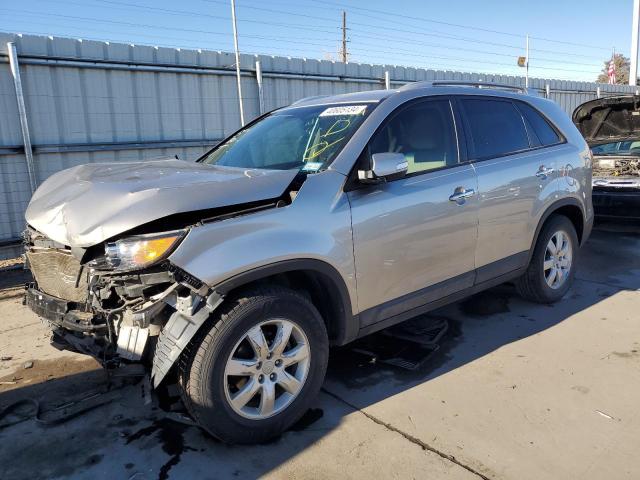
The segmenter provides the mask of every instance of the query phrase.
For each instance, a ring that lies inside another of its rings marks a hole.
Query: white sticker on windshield
[[[321,162],[308,162],[302,167],[302,171],[316,172],[317,171],[322,167],[323,163]]]
[[[321,117],[329,116],[350,115],[361,115],[366,111],[367,105],[352,105],[348,106],[342,106],[332,107],[328,108],[318,115]]]

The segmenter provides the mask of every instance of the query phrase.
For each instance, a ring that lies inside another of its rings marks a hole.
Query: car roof
[[[412,94],[417,97],[439,95],[480,95],[522,99],[524,97],[529,98],[538,94],[533,91],[516,86],[476,82],[458,82],[454,81],[448,82],[443,81],[425,82],[420,81],[407,84],[400,88],[387,90],[381,89],[333,95],[306,97],[292,104],[288,108],[353,103],[378,103],[389,97],[405,92]]]

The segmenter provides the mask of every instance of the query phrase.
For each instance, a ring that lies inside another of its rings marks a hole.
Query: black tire
[[[516,281],[516,289],[522,297],[533,302],[547,304],[559,301],[571,287],[574,280],[579,250],[579,243],[576,231],[572,222],[566,217],[562,215],[553,215],[547,221],[540,232],[529,264],[525,274]],[[568,276],[562,285],[554,290],[546,282],[544,270],[544,265],[546,248],[553,235],[560,231],[564,232],[571,242],[572,254],[572,261]]]
[[[226,301],[201,329],[183,353],[178,374],[182,398],[188,411],[202,428],[224,442],[234,444],[262,443],[280,435],[303,415],[317,395],[324,380],[328,358],[329,344],[326,328],[322,318],[312,303],[302,295],[290,289],[279,287],[265,287],[252,289]],[[234,411],[225,394],[226,378],[224,372],[227,360],[235,346],[252,327],[270,318],[284,319],[294,321],[307,337],[310,350],[309,368],[304,385],[292,402],[283,410],[268,418],[254,419],[245,418]]]

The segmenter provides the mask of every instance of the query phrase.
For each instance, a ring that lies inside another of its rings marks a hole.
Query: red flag
[[[616,82],[616,76],[614,59],[612,57],[612,59],[609,63],[608,71],[609,83],[610,84],[615,84]]]

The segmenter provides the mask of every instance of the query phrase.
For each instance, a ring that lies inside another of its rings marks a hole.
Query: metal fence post
[[[258,89],[259,113],[262,114],[265,112],[264,100],[263,91],[263,80],[260,60],[255,62],[256,77]]]
[[[385,89],[388,90],[391,88],[390,83],[390,75],[388,70],[387,69],[384,73],[384,75]]]
[[[27,116],[22,87],[17,51],[14,42],[8,42],[7,45],[10,67],[13,78],[22,134],[24,147],[24,151],[27,164],[31,193],[35,192],[37,185],[34,166],[33,155]]]
[[[599,86],[598,85],[596,92],[598,100],[600,97],[601,99],[601,90]]]
[[[238,44],[237,23],[236,19],[235,0],[231,0],[231,7],[232,21],[234,44],[235,55],[236,65],[236,71],[237,89],[239,105],[240,122],[242,127],[245,125],[244,110],[242,93],[241,70],[239,49]]]
[[[547,83],[545,86],[545,98],[549,99],[550,97],[550,84]]]

